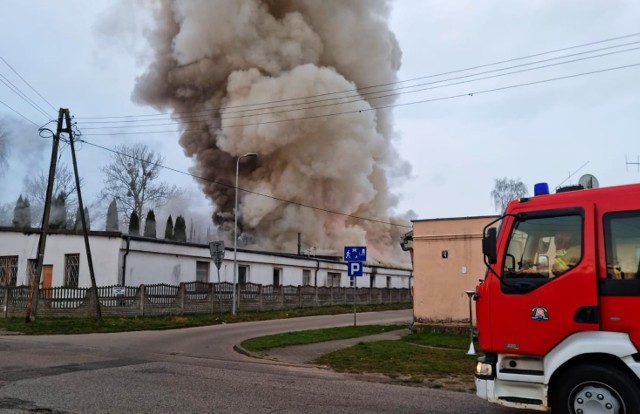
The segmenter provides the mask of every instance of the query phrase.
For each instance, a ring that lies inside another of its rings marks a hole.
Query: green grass
[[[378,334],[401,329],[406,329],[408,325],[365,325],[361,326],[352,326],[332,328],[289,332],[250,339],[242,343],[241,346],[246,349],[253,352],[257,352],[273,348],[309,344],[328,341],[346,339]]]
[[[198,314],[176,315],[149,317],[106,317],[101,320],[93,318],[37,318],[34,322],[26,323],[24,317],[16,318],[0,319],[0,331],[19,333],[30,335],[98,333],[150,330],[174,329],[239,322],[290,318],[308,316],[353,313],[353,305],[308,308],[301,308],[259,312],[243,312],[233,315],[229,313],[219,314]],[[357,312],[367,312],[406,309],[412,308],[410,303],[398,304],[362,305],[357,307]]]
[[[469,392],[475,391],[473,374],[477,356],[465,355],[469,345],[468,337],[461,335],[428,333],[424,332],[405,336],[399,341],[387,340],[383,341],[360,343],[352,347],[326,354],[313,361],[313,363],[330,367],[335,371],[362,374],[379,374],[408,383],[421,384],[434,388],[443,388],[451,390]]]

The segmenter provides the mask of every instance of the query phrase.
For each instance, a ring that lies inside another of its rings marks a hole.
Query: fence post
[[[180,282],[179,285],[178,296],[178,300],[180,308],[180,314],[184,314],[185,306],[185,293],[186,289],[185,284],[184,282]]]
[[[264,285],[260,284],[259,289],[258,309],[260,311],[262,311],[263,301],[263,286]]]
[[[240,299],[241,297],[241,289],[244,286],[238,283],[237,286],[236,293],[236,297],[237,311],[239,312],[241,309]]]
[[[299,284],[298,287],[298,304],[298,308],[302,308],[303,300],[302,288]]]
[[[5,287],[3,297],[4,295],[4,301],[3,314],[5,319],[9,318],[8,317],[9,294],[9,291],[10,287]]]
[[[215,300],[214,301],[215,293],[214,295],[215,286],[213,283],[209,283],[210,286],[209,291],[211,306],[211,314],[215,313],[214,312],[214,308]]]
[[[282,285],[279,286],[280,296],[280,309],[283,309],[284,307],[285,300],[284,295],[284,286]]]
[[[334,289],[333,284],[330,288],[330,304],[333,305],[334,305],[333,294]]]
[[[140,310],[140,316],[144,316],[144,312],[145,292],[145,285],[143,284],[142,283],[139,287],[139,292],[140,304],[139,302]]]

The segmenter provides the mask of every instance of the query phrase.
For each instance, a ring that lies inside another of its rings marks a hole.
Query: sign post
[[[214,241],[209,243],[211,257],[217,269],[218,285],[217,291],[217,295],[219,300],[219,305],[221,315],[222,313],[222,304],[220,290],[220,268],[224,258],[225,254],[225,250],[224,241]]]
[[[357,277],[361,277],[363,274],[363,264],[366,260],[366,253],[367,249],[366,246],[344,246],[344,259],[347,263],[348,271],[348,275],[353,279],[353,295],[354,317],[354,328],[356,325],[356,317],[357,287]]]

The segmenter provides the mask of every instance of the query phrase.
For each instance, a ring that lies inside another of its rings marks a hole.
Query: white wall
[[[91,287],[91,282],[83,235],[67,234],[51,234],[47,236],[44,260],[44,265],[53,265],[52,287],[64,286],[65,254],[80,254],[79,280],[79,287]],[[103,286],[117,284],[117,278],[118,252],[123,240],[119,237],[100,237],[90,236],[90,245],[94,270],[97,286]],[[39,234],[4,231],[0,235],[0,256],[18,256],[17,285],[30,284],[27,275],[27,260],[36,258],[38,248]]]
[[[163,283],[175,285],[184,282],[196,281],[196,262],[201,261],[209,262],[209,282],[218,282],[217,270],[211,259],[208,246],[178,243],[158,240],[131,239],[127,255],[127,239],[115,233],[104,233],[96,232],[89,237],[97,286],[122,284],[123,268],[126,259],[125,285],[129,286]],[[238,250],[237,255],[238,266],[249,266],[247,282],[268,285],[273,284],[273,268],[282,268],[280,284],[297,286],[303,284],[303,270],[310,270],[311,285],[326,286],[328,272],[341,274],[341,287],[350,286],[346,263],[312,258]],[[62,286],[64,282],[64,254],[80,253],[80,268],[79,287],[91,287],[83,236],[78,234],[52,234],[48,236],[44,264],[53,264],[53,275],[52,286]],[[37,251],[38,235],[0,229],[0,256],[19,256],[18,267],[18,284],[29,284],[26,277],[27,259],[35,257]],[[411,269],[392,269],[364,266],[363,276],[357,278],[357,287],[369,287],[371,274],[375,275],[375,287],[382,288],[387,287],[387,276],[391,277],[391,288],[409,288],[411,281]],[[228,248],[220,270],[220,281],[233,282],[233,251]]]

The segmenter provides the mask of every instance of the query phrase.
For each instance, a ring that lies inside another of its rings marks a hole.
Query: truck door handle
[[[574,315],[574,321],[577,323],[595,324],[599,323],[599,310],[598,306],[580,306],[576,311]]]

